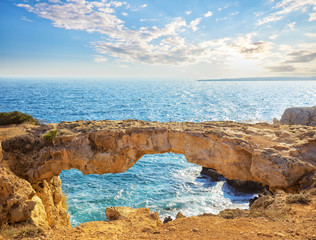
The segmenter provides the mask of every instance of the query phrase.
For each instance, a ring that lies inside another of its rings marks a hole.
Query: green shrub
[[[306,194],[301,193],[299,194],[291,194],[286,197],[286,202],[291,204],[294,203],[307,204],[312,201],[311,200],[310,196]]]
[[[30,115],[18,111],[14,111],[12,112],[0,112],[0,125],[1,125],[20,124],[25,122],[33,124],[38,125],[40,124],[38,120],[34,118]]]
[[[50,131],[43,136],[44,140],[48,142],[53,142],[55,139],[58,133],[58,131],[56,130],[52,130]]]

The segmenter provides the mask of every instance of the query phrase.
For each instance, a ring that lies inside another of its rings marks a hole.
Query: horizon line
[[[198,81],[237,81],[295,81],[299,80],[310,81],[316,81],[316,76],[312,76],[314,77],[254,77],[236,78],[225,78],[207,79],[199,79],[195,81]]]

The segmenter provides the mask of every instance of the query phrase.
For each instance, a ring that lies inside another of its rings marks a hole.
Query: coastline
[[[308,141],[312,141],[316,129],[312,127],[293,125],[245,124],[230,122],[208,122],[200,124],[194,123],[163,123],[127,120],[125,121],[88,121],[62,122],[58,124],[49,124],[45,126],[24,125],[5,127],[1,127],[1,140],[4,158],[1,162],[1,172],[8,171],[7,179],[18,178],[21,183],[20,188],[31,190],[20,192],[19,188],[8,194],[19,196],[20,201],[16,202],[22,211],[32,208],[29,204],[35,204],[36,213],[29,210],[29,215],[20,216],[18,222],[33,222],[32,226],[42,231],[37,232],[37,236],[43,239],[53,239],[57,236],[62,239],[73,239],[77,238],[90,239],[97,239],[93,233],[94,229],[102,229],[98,232],[99,237],[115,236],[119,239],[128,239],[127,236],[137,239],[162,239],[166,237],[175,237],[185,234],[189,238],[195,239],[199,236],[209,234],[210,222],[216,222],[220,225],[234,228],[234,234],[230,235],[221,228],[211,230],[220,236],[242,236],[246,233],[249,238],[273,237],[277,239],[286,236],[288,240],[300,235],[304,239],[313,239],[315,231],[311,230],[303,232],[299,229],[292,233],[286,233],[285,229],[295,229],[293,224],[300,221],[306,225],[306,229],[315,229],[315,224],[310,220],[315,218],[315,198],[312,185],[314,184],[312,175],[306,178],[299,184],[291,184],[287,187],[280,187],[289,192],[296,192],[296,194],[307,194],[311,200],[307,204],[303,205],[296,203],[287,205],[286,200],[291,193],[285,193],[275,187],[273,196],[258,198],[262,203],[259,207],[260,211],[234,211],[225,211],[217,216],[209,215],[179,219],[168,223],[150,228],[146,230],[134,227],[135,223],[132,219],[128,224],[119,220],[112,222],[94,222],[82,224],[76,228],[71,228],[66,212],[62,207],[62,193],[60,189],[60,179],[50,174],[54,172],[54,167],[50,164],[49,171],[44,172],[44,179],[39,175],[33,174],[33,179],[22,174],[28,173],[26,166],[12,168],[14,162],[13,157],[21,153],[25,156],[38,151],[42,153],[49,150],[56,162],[58,156],[70,156],[67,151],[77,145],[71,145],[79,140],[80,146],[84,148],[85,136],[99,140],[92,147],[94,154],[98,154],[98,150],[109,151],[110,146],[101,139],[107,139],[120,129],[125,129],[130,136],[137,132],[136,145],[141,149],[141,139],[145,136],[152,136],[152,147],[147,151],[154,153],[152,149],[159,152],[163,149],[181,152],[180,147],[163,148],[164,144],[163,138],[165,129],[170,133],[174,127],[179,135],[183,131],[183,136],[177,139],[185,139],[184,136],[193,136],[195,143],[199,134],[205,137],[206,131],[213,140],[227,139],[230,147],[234,146],[233,141],[237,142],[240,150],[240,143],[247,141],[255,146],[262,144],[267,147],[268,136],[278,136],[278,143],[283,147],[277,147],[276,141],[272,141],[275,149],[283,154],[286,149],[285,144],[290,144],[292,155],[294,146],[308,146]],[[54,129],[63,134],[58,135],[50,142],[43,142],[44,146],[38,143],[42,142],[37,137],[41,138]],[[272,223],[287,226],[277,234],[271,232]],[[249,228],[254,230],[249,232],[239,231],[241,225],[247,225],[246,221],[250,224]],[[110,228],[114,225],[125,226],[124,231],[118,226],[114,232]],[[303,152],[297,151],[295,156],[308,156],[307,155]],[[8,154],[9,149],[15,149],[15,155]],[[17,230],[21,224],[11,222]],[[71,166],[81,168],[74,161]],[[297,140],[304,135],[305,137],[301,143]],[[247,137],[250,132],[256,136]],[[33,162],[31,166],[35,167],[38,163]],[[125,136],[121,133],[113,136]],[[312,144],[310,148],[306,148],[313,152]],[[284,218],[293,220],[284,222]],[[215,164],[211,166],[220,169]],[[308,173],[313,173],[313,167]],[[300,162],[300,169],[304,166]],[[17,173],[10,172],[9,168]],[[26,236],[19,239],[28,239]],[[63,162],[62,167],[67,168]],[[155,136],[160,136],[155,141]],[[112,147],[117,150],[117,145]],[[259,142],[259,136],[263,136]],[[129,143],[133,145],[130,138]],[[148,148],[148,144],[143,145]],[[24,146],[28,146],[27,151]],[[227,176],[227,172],[222,172]],[[263,210],[261,206],[266,206]],[[286,141],[282,142],[283,137]],[[233,227],[237,224],[238,228]],[[130,133],[128,129],[132,129]],[[22,173],[19,169],[23,169]]]

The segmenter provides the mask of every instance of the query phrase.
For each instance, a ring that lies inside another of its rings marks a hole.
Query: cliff
[[[3,218],[1,222],[19,222],[28,219],[39,225],[52,226],[70,226],[68,216],[62,206],[62,193],[60,187],[61,183],[58,176],[61,171],[73,168],[80,170],[85,174],[93,174],[116,173],[125,171],[131,167],[145,154],[151,154],[171,152],[178,154],[184,154],[188,161],[205,167],[214,169],[228,179],[235,179],[256,181],[269,186],[272,190],[281,189],[288,191],[293,191],[305,188],[312,188],[315,184],[316,148],[316,127],[260,124],[246,124],[230,122],[179,123],[173,122],[165,123],[130,120],[122,121],[86,121],[64,122],[39,126],[28,126],[21,132],[2,141],[3,158],[1,162],[2,190],[9,193],[0,199]],[[10,193],[8,184],[12,175],[25,183],[31,189],[16,196],[23,187],[18,185]],[[11,213],[18,208],[20,213],[13,217]],[[12,198],[20,199],[12,204],[10,202]]]

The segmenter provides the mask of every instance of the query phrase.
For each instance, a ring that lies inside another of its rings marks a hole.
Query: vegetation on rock
[[[33,124],[38,125],[40,124],[38,120],[32,117],[31,115],[17,111],[12,111],[14,112],[0,112],[0,125],[9,125],[14,124],[29,123]]]
[[[53,142],[55,139],[58,133],[58,131],[56,130],[52,130],[50,131],[44,135],[43,136],[44,140],[48,142]]]
[[[0,233],[1,233],[0,238],[1,240],[1,234],[4,238],[5,239],[34,239],[35,237],[39,237],[43,236],[44,238],[44,234],[43,230],[33,225],[24,223],[22,224],[2,226]]]

